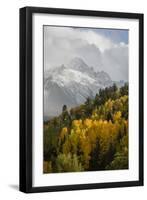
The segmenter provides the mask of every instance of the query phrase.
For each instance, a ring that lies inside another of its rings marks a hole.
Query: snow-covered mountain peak
[[[72,59],[67,65],[68,68],[83,72],[89,72],[90,71],[90,67],[83,61],[84,60],[78,57],[76,57]]]
[[[88,68],[88,65],[84,62],[82,58],[78,57],[74,57],[69,63],[69,65],[75,67],[83,65],[83,66],[87,66]]]
[[[84,62],[81,58],[76,57],[70,61],[67,65],[62,64],[61,66],[55,68],[44,73],[44,112],[45,116],[54,116],[60,114],[62,109],[62,106],[66,104],[68,108],[74,107],[83,103],[84,103],[87,97],[94,97],[96,93],[98,93],[99,89],[113,84],[112,80],[106,72],[96,72]]]

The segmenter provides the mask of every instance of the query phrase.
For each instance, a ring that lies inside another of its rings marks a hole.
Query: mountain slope
[[[111,79],[108,74],[102,71],[103,72],[96,72],[90,67],[80,58],[75,58],[69,62],[65,67],[65,65],[61,65],[60,67],[53,69],[47,72],[45,72],[44,81],[44,115],[45,117],[50,116],[54,116],[60,114],[62,110],[63,105],[66,104],[68,108],[70,108],[78,105],[83,103],[86,99],[87,97],[91,97],[93,98],[100,88],[104,88],[113,84],[112,80]]]

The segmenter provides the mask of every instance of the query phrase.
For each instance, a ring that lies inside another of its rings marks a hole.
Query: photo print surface
[[[129,150],[128,141],[128,89],[129,84],[128,77],[128,63],[129,56],[128,52],[129,44],[129,30],[113,29],[90,28],[53,26],[43,25],[43,61],[44,65],[43,72],[43,101],[44,105],[43,126],[43,173],[55,173],[76,172],[129,169],[129,165],[128,154]]]

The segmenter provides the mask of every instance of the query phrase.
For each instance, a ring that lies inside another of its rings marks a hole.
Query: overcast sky
[[[116,81],[123,80],[128,81],[128,30],[105,29],[81,28],[58,27],[48,26],[44,26],[44,65],[45,71],[53,67],[57,67],[67,63],[75,57],[80,57],[84,60],[86,64],[93,67],[95,71],[104,71],[108,73],[112,79],[112,80]]]

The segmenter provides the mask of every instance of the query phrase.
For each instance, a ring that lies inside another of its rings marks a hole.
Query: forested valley
[[[43,169],[43,173],[75,172],[88,171],[113,170],[126,169],[128,168],[128,84],[125,84],[123,87],[119,88],[114,84],[113,86],[102,89],[101,88],[94,98],[87,98],[84,104],[81,105],[74,108],[68,109],[66,105],[63,105],[62,112],[59,116],[44,122],[43,149],[44,154]]]

